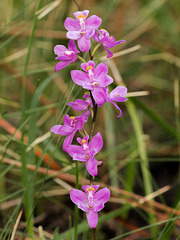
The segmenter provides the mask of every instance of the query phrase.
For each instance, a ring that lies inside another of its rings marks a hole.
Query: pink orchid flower
[[[72,160],[77,160],[79,161],[86,162],[86,166],[87,170],[91,176],[95,176],[98,174],[98,170],[97,166],[102,164],[102,162],[101,161],[97,161],[94,156],[100,151],[103,145],[103,140],[100,132],[98,132],[91,140],[88,145],[89,136],[88,135],[83,138],[84,139],[78,138],[77,139],[77,140],[81,146],[75,145],[69,145],[67,149],[68,154],[74,159]]]
[[[90,94],[86,94],[83,96],[85,99],[86,100],[78,99],[77,99],[73,102],[71,102],[67,103],[67,105],[72,107],[73,109],[77,111],[81,111],[86,110],[80,115],[86,117],[88,120],[89,115],[90,117],[91,112],[89,108],[89,107],[93,108],[92,100],[91,99]]]
[[[83,11],[78,11],[74,13],[76,20],[72,18],[66,18],[65,22],[64,23],[65,27],[68,31],[66,35],[68,39],[78,40],[78,45],[79,49],[83,52],[88,52],[91,46],[91,40],[90,38],[95,34],[95,30],[98,29],[101,24],[102,20],[102,19],[95,15],[92,16],[87,19],[86,19],[89,13],[88,9]]]
[[[115,41],[114,37],[109,35],[109,33],[104,29],[100,29],[102,30],[98,30],[97,29],[98,33],[96,31],[94,35],[93,34],[93,39],[98,42],[102,42],[102,44],[104,48],[107,52],[108,53],[107,58],[109,58],[113,56],[113,53],[107,48],[112,48],[116,45],[121,43],[126,42],[125,40]],[[99,35],[97,34],[99,33]]]
[[[83,210],[82,211],[86,212],[86,216],[88,221],[88,223],[91,228],[95,228],[97,226],[98,220],[98,212],[102,210],[104,208],[104,204],[109,200],[110,196],[110,190],[106,187],[96,192],[99,187],[99,185],[86,185],[81,188],[86,192],[80,191],[82,190],[72,189],[70,192],[70,197],[73,203],[77,205],[79,209]]]
[[[56,45],[54,48],[54,52],[58,57],[54,58],[57,60],[61,60],[61,62],[57,63],[55,67],[55,71],[56,73],[59,69],[60,70],[65,67],[71,63],[74,63],[77,59],[77,53],[79,53],[74,42],[74,40],[70,40],[68,44],[68,50],[65,46],[61,45]]]
[[[72,80],[78,85],[82,86],[85,89],[91,90],[93,97],[96,103],[100,106],[104,104],[106,99],[105,98],[104,92],[103,88],[108,86],[109,85],[113,82],[113,80],[108,74],[107,76],[108,70],[107,64],[103,63],[98,64],[95,68],[95,62],[93,61],[89,61],[89,62],[81,64],[81,67],[85,72],[78,70],[72,70],[71,73]]]
[[[83,127],[85,121],[86,123],[86,118],[81,116],[74,116],[68,117],[70,116],[66,114],[64,118],[64,125],[56,125],[51,128],[50,131],[56,134],[61,135],[67,136],[64,141],[63,146],[63,150],[66,151],[67,151],[67,147],[71,144],[74,136],[76,132],[81,130]]]

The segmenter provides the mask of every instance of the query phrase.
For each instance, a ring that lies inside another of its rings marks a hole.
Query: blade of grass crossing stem
[[[111,149],[110,148],[115,146],[115,140],[116,138],[114,132],[114,124],[115,126],[114,121],[112,117],[113,116],[112,109],[110,104],[107,104],[105,108],[105,127],[106,139],[107,149]],[[114,186],[118,187],[118,179],[117,179],[115,171],[116,167],[115,168],[116,162],[116,155],[115,151],[113,152],[111,152],[110,159],[108,156],[108,159],[111,163],[112,164],[107,166],[109,166],[109,170],[110,182],[112,186]]]
[[[28,50],[25,61],[24,70],[24,76],[22,86],[22,93],[21,97],[22,103],[22,117],[21,119],[23,123],[26,117],[25,113],[26,107],[26,87],[25,89],[26,84],[27,72],[29,62],[31,54],[32,45],[34,37],[35,31],[37,24],[38,20],[38,16],[34,15],[34,17],[31,34],[29,38],[28,46]],[[28,231],[29,235],[33,238],[33,214],[32,216],[33,210],[33,196],[34,190],[32,186],[26,194],[24,199],[25,201],[25,212],[26,220],[29,224],[28,225]],[[28,184],[28,183],[30,180],[29,172],[26,167],[28,163],[27,155],[24,147],[22,147],[21,155],[22,167],[22,177],[23,185],[25,188]],[[38,2],[36,11],[38,11],[41,7],[43,0],[39,0]],[[25,130],[23,127],[22,132],[22,141],[24,140],[24,136]]]
[[[79,214],[79,210],[76,204],[75,207],[75,220],[74,235],[74,240],[77,240],[78,238],[78,226]],[[79,172],[78,161],[75,161],[75,167],[76,183],[76,189],[79,189]]]
[[[149,166],[146,148],[144,140],[142,125],[137,113],[137,111],[134,104],[131,99],[128,99],[127,103],[127,108],[130,115],[134,130],[137,142],[138,149],[141,162],[140,161],[141,168],[144,184],[145,195],[148,195],[152,193],[153,189],[151,183],[151,178],[149,170]],[[149,215],[150,224],[153,224],[155,221],[155,216],[153,216],[150,212]],[[155,237],[157,229],[153,228],[151,232],[153,239],[155,239]]]

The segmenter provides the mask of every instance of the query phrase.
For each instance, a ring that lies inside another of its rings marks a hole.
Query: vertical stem
[[[79,210],[77,205],[75,205],[75,220],[74,235],[74,240],[77,240],[78,238],[78,226],[79,214]],[[75,161],[75,165],[76,177],[76,189],[79,189],[79,174],[78,161]]]
[[[96,228],[94,228],[93,231],[93,240],[96,240]]]

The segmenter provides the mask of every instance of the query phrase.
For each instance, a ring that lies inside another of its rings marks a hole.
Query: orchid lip
[[[100,85],[99,84],[98,82],[95,82],[91,85],[96,86]]]

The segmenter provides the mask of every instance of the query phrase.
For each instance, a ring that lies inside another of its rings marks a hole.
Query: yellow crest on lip
[[[81,144],[83,144],[87,142],[84,138],[81,142]]]
[[[71,120],[75,120],[75,116],[71,116],[70,118]]]
[[[106,32],[108,32],[104,29],[102,28],[99,30]]]
[[[83,14],[77,16],[78,19],[87,17]]]
[[[88,187],[90,188],[86,188],[86,191],[90,192],[88,191],[94,191],[96,190],[92,187]]]
[[[89,69],[93,69],[93,66],[91,65],[89,67],[88,65],[85,69],[87,72]]]

